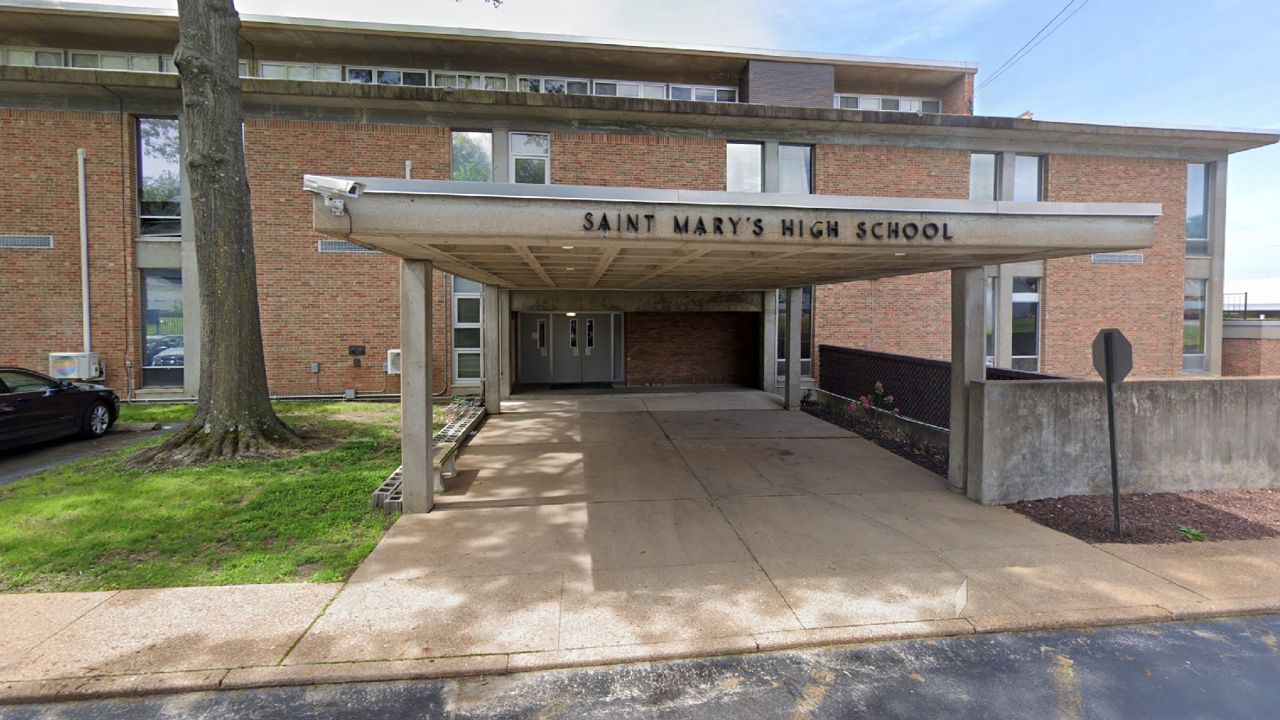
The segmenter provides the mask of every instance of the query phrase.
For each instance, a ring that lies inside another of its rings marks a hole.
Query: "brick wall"
[[[803,107],[832,108],[835,89],[834,66],[791,62],[752,60],[747,65],[746,101],[757,104]]]
[[[691,312],[634,312],[625,315],[626,381],[627,385],[738,384],[757,386],[759,375],[759,313],[737,312],[696,313]]]
[[[1222,375],[1227,376],[1280,376],[1280,340],[1260,338],[1224,338],[1222,350]]]
[[[129,164],[134,133],[118,114],[0,109],[0,157],[4,158],[5,182],[0,185],[0,234],[53,235],[53,249],[0,249],[0,307],[4,307],[4,321],[0,329],[0,363],[47,372],[49,352],[82,351],[82,327],[77,169],[77,148],[86,149],[92,346],[106,364],[107,383],[123,387],[126,350],[135,350],[139,315],[134,294],[137,288],[134,247],[133,176]]]
[[[415,178],[448,179],[450,135],[447,129],[421,127],[251,119],[246,122],[246,155],[252,196],[264,346],[271,390],[278,394],[333,393],[348,388],[380,392],[384,385],[383,363],[387,349],[399,347],[399,260],[380,254],[317,253],[318,235],[312,231],[312,198],[300,188],[304,173],[403,177],[405,160],[412,160]],[[448,375],[445,348],[449,306],[446,281],[438,272],[435,281],[435,388],[443,388]],[[355,368],[347,352],[350,345],[365,345],[367,353],[360,368]],[[309,371],[312,361],[321,363],[319,378]]]
[[[953,81],[945,90],[942,97],[942,112],[949,114],[957,114],[972,115],[974,98],[974,74],[966,74],[964,78]]]
[[[1046,261],[1041,298],[1042,338],[1042,372],[1075,377],[1093,377],[1091,344],[1098,330],[1109,326],[1121,329],[1134,345],[1134,376],[1156,377],[1181,375],[1182,311],[1185,266],[1185,162],[1170,160],[1054,155],[1047,158],[1047,200],[1069,202],[1092,201],[1162,203],[1163,215],[1155,220],[1155,246],[1144,251],[1143,265],[1092,264],[1088,256]]]
[[[942,359],[950,358],[950,273],[940,272],[819,287],[815,299],[815,344],[825,344]],[[880,197],[906,197],[967,199],[969,158],[967,151],[867,146],[819,145],[815,153],[815,184],[817,193]],[[819,376],[819,364],[815,356],[814,375]]]
[[[551,177],[554,184],[611,186],[703,190],[725,190],[726,154],[724,141],[713,139],[591,133],[553,133],[551,150]]]

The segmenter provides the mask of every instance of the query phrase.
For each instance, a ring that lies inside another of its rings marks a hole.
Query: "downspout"
[[[79,218],[82,308],[83,352],[88,354],[91,350],[91,326],[89,280],[88,229],[86,179],[86,150],[80,147],[77,151]]]

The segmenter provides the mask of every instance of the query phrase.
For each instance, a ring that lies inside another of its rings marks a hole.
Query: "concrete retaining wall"
[[[1280,377],[1129,381],[1116,387],[1117,440],[1122,493],[1225,489],[1280,488]],[[1020,500],[1110,492],[1110,483],[1104,384],[1092,381],[978,382],[970,388],[968,495],[983,504],[1001,504]]]

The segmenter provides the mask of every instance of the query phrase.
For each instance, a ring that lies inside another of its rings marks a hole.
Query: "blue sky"
[[[977,95],[977,113],[1013,116],[1029,109],[1039,119],[1273,129],[1280,133],[1280,3],[1275,0],[1091,0],[1066,24],[1002,77]],[[979,83],[1054,15],[1067,0],[832,0],[809,2],[749,0],[505,0],[497,9],[479,0],[385,0],[352,4],[342,0],[237,0],[240,12],[591,35],[617,38],[974,61],[980,64]],[[1229,172],[1227,279],[1271,278],[1280,284],[1280,146],[1234,155]],[[126,0],[127,4],[173,6],[171,0]]]

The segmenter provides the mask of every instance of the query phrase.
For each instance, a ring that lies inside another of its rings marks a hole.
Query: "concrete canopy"
[[[954,200],[737,193],[556,185],[531,185],[375,178],[339,178],[307,175],[303,187],[314,193],[313,216],[315,231],[407,259],[432,261],[440,269],[484,283],[510,289],[757,290],[880,278],[898,275],[1151,247],[1155,218],[1162,214],[1159,204],[978,202]]]

